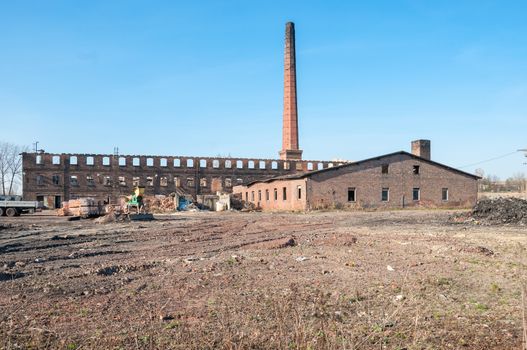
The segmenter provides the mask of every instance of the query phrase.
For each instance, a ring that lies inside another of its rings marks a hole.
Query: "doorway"
[[[61,196],[55,196],[55,201],[54,205],[55,209],[57,209],[61,208]]]

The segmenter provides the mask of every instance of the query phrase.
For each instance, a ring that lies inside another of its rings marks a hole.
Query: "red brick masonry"
[[[327,169],[294,175],[278,177],[268,180],[258,181],[247,186],[235,186],[233,193],[265,210],[305,210],[321,208],[345,207],[356,208],[391,208],[414,207],[472,207],[477,201],[477,176],[401,151],[394,153]],[[268,201],[266,196],[268,191],[271,194]],[[282,198],[285,187],[286,199]],[[277,194],[276,201],[274,196],[275,190]],[[263,194],[259,198],[258,193]]]

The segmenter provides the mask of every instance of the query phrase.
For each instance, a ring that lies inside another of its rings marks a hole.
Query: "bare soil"
[[[0,347],[4,349],[416,349],[520,349],[522,345],[522,292],[527,272],[527,229],[520,226],[488,226],[452,223],[448,219],[454,212],[441,210],[375,212],[320,212],[304,214],[232,213],[199,212],[156,216],[156,221],[97,224],[92,220],[68,221],[64,218],[38,214],[12,218],[0,218]]]

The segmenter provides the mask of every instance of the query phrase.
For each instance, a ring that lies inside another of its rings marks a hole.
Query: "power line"
[[[502,155],[492,158],[474,163],[458,167],[460,169],[466,168],[492,161],[504,158],[517,153],[518,152],[522,150],[518,150],[516,151],[515,151]]]

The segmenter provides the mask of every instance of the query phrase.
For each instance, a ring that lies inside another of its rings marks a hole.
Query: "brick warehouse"
[[[469,207],[475,205],[477,198],[477,181],[479,177],[430,160],[430,140],[417,140],[412,143],[412,154],[402,151],[325,169],[261,180],[245,185],[235,186],[233,192],[244,200],[263,210],[305,210],[327,208],[387,208],[424,207]]]

